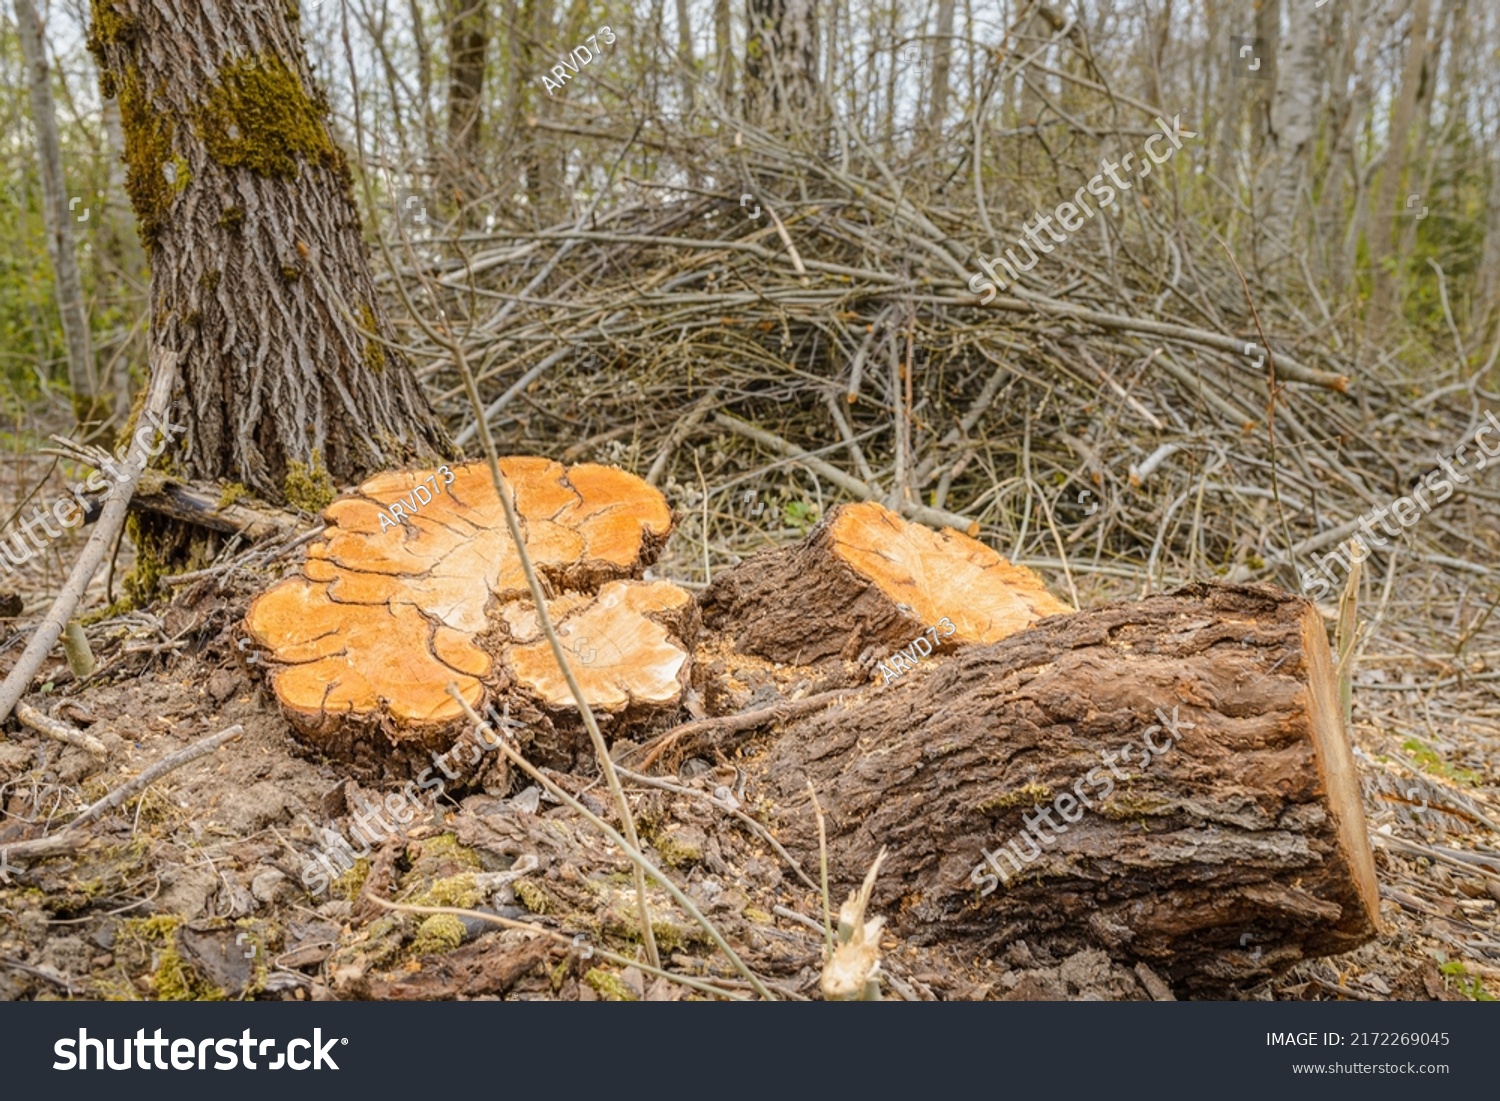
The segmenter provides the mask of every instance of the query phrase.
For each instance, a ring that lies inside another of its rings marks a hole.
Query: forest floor
[[[0,881],[0,999],[374,998],[667,999],[702,996],[689,985],[602,960],[593,947],[639,959],[630,863],[578,814],[523,787],[445,798],[430,821],[412,821],[316,898],[304,887],[304,868],[331,826],[351,838],[351,808],[400,788],[398,780],[364,786],[296,740],[254,670],[237,659],[232,634],[252,596],[295,566],[295,556],[268,569],[180,586],[171,602],[91,626],[101,670],[80,686],[60,660],[48,667],[48,688],[27,698],[103,742],[103,757],[12,725],[0,739],[0,841],[34,835],[190,743],[237,723],[243,736],[174,771],[90,827],[86,849],[34,863]],[[1489,621],[1437,569],[1417,564],[1368,616],[1377,622],[1356,673],[1353,737],[1381,886],[1383,935],[1353,953],[1299,963],[1229,997],[1318,1000],[1492,999],[1500,987],[1500,739],[1500,619]],[[816,998],[824,950],[816,868],[800,869],[710,798],[722,786],[754,815],[753,740],[729,754],[683,762],[670,792],[627,779],[626,787],[647,848],[779,997]],[[1020,939],[995,959],[975,959],[886,934],[882,944],[887,996],[913,1000],[1170,998],[1160,975],[1114,962],[1098,949],[1054,959]],[[664,968],[727,992],[749,988],[665,892],[649,896]],[[387,912],[371,897],[471,907],[562,934],[554,939],[469,919]],[[38,589],[0,642],[0,674],[10,667],[51,590]],[[597,777],[555,775],[556,781],[605,818],[613,813]],[[1100,578],[1079,594],[1085,607],[1139,592],[1130,582]],[[655,571],[668,578],[696,549],[676,539]],[[494,888],[474,875],[527,866],[534,855],[536,869]],[[752,536],[763,546],[797,537],[796,530]],[[1241,940],[1255,954],[1253,930]]]

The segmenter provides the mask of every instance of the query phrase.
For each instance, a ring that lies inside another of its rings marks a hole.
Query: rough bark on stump
[[[512,703],[512,715],[551,735],[551,715],[577,721],[555,665],[535,654],[537,630],[530,594],[486,463],[379,475],[325,510],[325,538],[309,547],[301,575],[280,583],[253,601],[244,622],[288,721],[322,750],[343,757],[415,756],[447,742],[466,725],[461,707],[445,692],[449,682],[481,714],[490,703]],[[668,583],[631,581],[653,560],[671,528],[671,514],[658,491],[624,471],[587,463],[568,468],[544,458],[509,458],[501,461],[534,565],[551,590],[563,627],[575,616],[602,640],[617,636],[635,647],[593,671],[578,653],[572,660],[590,704],[601,712],[674,710],[681,697],[695,620],[689,596]]]
[[[716,578],[699,599],[711,660],[704,665],[704,695],[713,713],[741,711],[754,700],[734,685],[756,682],[755,659],[798,668],[815,667],[819,688],[852,685],[877,674],[880,663],[943,620],[949,621],[929,644],[946,651],[965,644],[996,642],[1049,616],[1074,610],[1050,594],[1034,571],[1013,565],[984,544],[948,527],[939,532],[911,522],[873,502],[837,506],[803,543],[758,554]]]
[[[994,645],[967,648],[892,685],[853,693],[839,706],[787,723],[748,766],[789,850],[810,867],[817,859],[817,833],[806,785],[811,780],[828,815],[830,872],[837,893],[857,885],[882,845],[890,849],[872,904],[903,934],[994,955],[1016,939],[1066,950],[1098,944],[1120,959],[1145,961],[1188,989],[1208,989],[1281,971],[1299,959],[1349,950],[1377,933],[1377,888],[1353,758],[1343,729],[1324,626],[1309,602],[1266,587],[1202,586],[1053,619]],[[1158,728],[1143,747],[1147,728],[1177,710],[1179,740]],[[1009,875],[985,894],[988,850]],[[1037,822],[1041,844],[1022,842],[1023,816]],[[1000,855],[1012,840],[1022,857],[1039,850],[1029,863]],[[1041,807],[1051,808],[1060,832],[1039,821]],[[1135,751],[1115,758],[1116,780],[1100,753]]]

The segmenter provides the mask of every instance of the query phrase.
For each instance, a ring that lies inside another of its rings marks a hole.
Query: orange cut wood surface
[[[271,588],[253,602],[244,621],[249,636],[262,651],[275,693],[290,721],[306,734],[326,738],[350,720],[382,727],[393,741],[423,738],[462,719],[462,709],[445,691],[450,681],[476,710],[483,704],[494,658],[483,642],[494,610],[530,595],[487,463],[452,468],[382,473],[324,510],[325,536],[309,547],[302,573]],[[570,468],[543,458],[518,457],[500,460],[535,568],[554,589],[592,591],[605,582],[636,577],[670,533],[672,516],[661,494],[642,480],[615,468],[584,463]]]
[[[953,642],[993,643],[1028,628],[1045,616],[1075,612],[1074,608],[1053,596],[1033,570],[1013,564],[984,544],[949,527],[938,531],[907,521],[875,502],[865,502],[841,507],[829,533],[837,557],[876,586],[895,603],[907,605],[922,624],[935,625],[945,616],[955,627]]]
[[[548,610],[574,672],[590,703],[610,712],[642,704],[663,707],[680,703],[689,661],[688,651],[663,618],[673,619],[692,603],[689,593],[664,581],[616,581],[606,583],[595,597],[586,598],[570,595],[549,603]],[[555,709],[568,706],[572,698],[550,645],[541,633],[535,610],[528,601],[508,605],[505,614],[512,640],[503,658],[518,683],[544,704]]]

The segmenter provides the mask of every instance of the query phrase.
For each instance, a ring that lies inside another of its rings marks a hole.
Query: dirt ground
[[[167,755],[235,723],[245,728],[240,738],[174,771],[92,825],[82,850],[12,868],[0,886],[0,998],[11,999],[680,999],[706,996],[693,980],[733,995],[750,989],[690,916],[659,889],[648,895],[664,966],[684,982],[652,975],[629,961],[642,959],[630,863],[595,827],[521,778],[449,795],[315,896],[303,876],[331,828],[350,838],[352,808],[401,788],[399,778],[358,780],[295,740],[253,668],[239,660],[232,633],[252,595],[295,566],[295,552],[279,563],[179,586],[171,603],[94,623],[89,629],[101,670],[80,686],[60,660],[49,667],[47,687],[27,700],[100,740],[104,756],[42,736],[12,720],[0,740],[0,843],[35,838]],[[1490,999],[1500,992],[1500,860],[1496,850],[1500,717],[1497,630],[1474,595],[1434,569],[1425,588],[1387,594],[1357,673],[1353,731],[1381,885],[1384,936],[1347,955],[1304,962],[1228,997],[1318,1000]],[[797,869],[768,842],[776,822],[757,830],[723,809],[726,794],[753,815],[757,800],[737,759],[757,751],[754,739],[730,753],[684,761],[665,789],[629,779],[626,785],[647,850],[780,997],[816,998],[824,951],[815,869]],[[969,959],[887,935],[881,943],[887,998],[1140,1000],[1173,996],[1159,976],[1092,950],[1059,959],[1020,939],[995,959]],[[503,928],[476,918],[389,912],[374,899],[477,909],[521,925]],[[553,778],[603,818],[613,815],[598,777],[555,774]],[[44,598],[6,625],[0,670],[9,669]],[[1125,594],[1101,584],[1085,604]],[[1445,618],[1455,626],[1448,638],[1426,626]],[[657,572],[671,574],[672,549]]]

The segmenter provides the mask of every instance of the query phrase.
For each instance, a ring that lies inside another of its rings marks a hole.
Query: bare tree
[[[938,0],[936,37],[932,44],[932,98],[930,108],[930,125],[935,128],[940,127],[946,113],[948,100],[955,10],[955,0]]]
[[[1387,144],[1383,154],[1379,185],[1369,217],[1369,251],[1374,287],[1371,316],[1379,326],[1387,316],[1398,296],[1399,277],[1387,268],[1394,259],[1393,227],[1403,181],[1421,85],[1427,79],[1428,45],[1431,0],[1413,0],[1411,21],[1400,87],[1391,112]]]
[[[747,38],[745,54],[746,114],[757,122],[767,123],[774,119],[784,127],[807,121],[816,114],[817,64],[818,57],[816,0],[747,0]]]
[[[479,170],[482,120],[482,97],[489,38],[489,15],[486,0],[449,0],[448,33],[449,51],[448,136],[451,156],[458,162],[456,175],[460,178]]]
[[[151,264],[152,345],[179,354],[192,444],[179,457],[187,476],[240,482],[270,501],[309,501],[366,472],[448,451],[447,440],[377,304],[345,157],[330,135],[325,98],[312,81],[303,47],[283,5],[200,5],[189,0],[118,0],[96,5],[89,44],[100,64],[102,92],[119,100],[128,162],[126,184]]]
[[[1299,205],[1305,190],[1318,119],[1325,44],[1321,12],[1310,4],[1292,3],[1288,10],[1288,26],[1278,46],[1266,149],[1267,158],[1260,177],[1259,226],[1273,243],[1272,255],[1290,245]]]
[[[43,194],[43,210],[48,248],[53,264],[59,310],[67,354],[69,382],[76,419],[86,432],[97,427],[109,410],[101,395],[96,371],[82,281],[76,257],[72,227],[73,212],[69,209],[44,30],[40,16],[31,0],[15,0],[20,43],[30,78],[30,94]],[[84,205],[85,218],[90,208]]]

